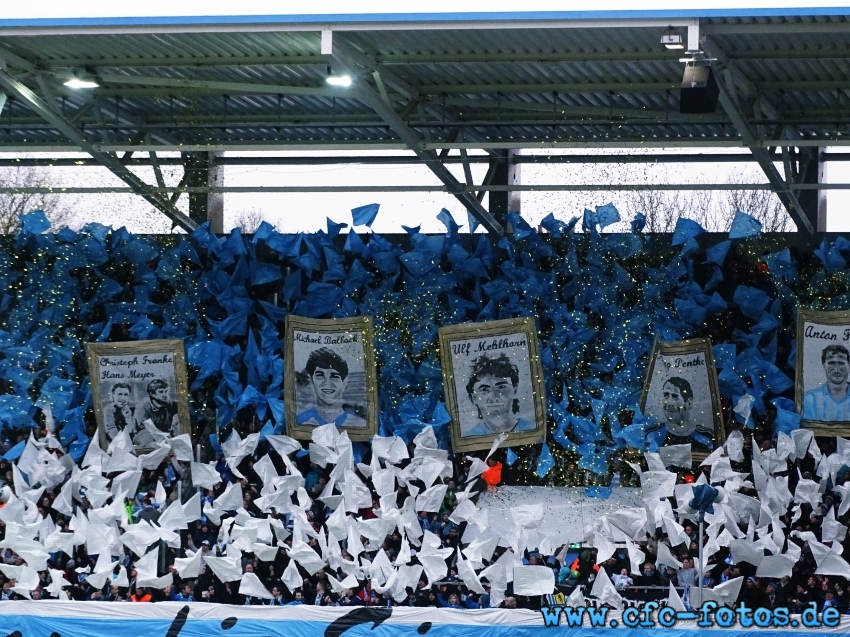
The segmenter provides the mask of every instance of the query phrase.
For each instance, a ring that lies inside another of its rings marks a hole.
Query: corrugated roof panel
[[[424,92],[432,134],[438,138],[456,125],[480,139],[597,138],[663,138],[676,139],[727,138],[734,131],[722,110],[710,118],[682,118],[678,113],[679,53],[660,50],[658,28],[543,29],[489,29],[370,31],[335,34],[356,44],[364,52],[388,61],[384,69]],[[49,69],[84,60],[97,60],[105,73],[282,86],[325,87],[326,66],[319,54],[319,32],[178,33],[1,37],[0,45]],[[380,139],[388,136],[374,112],[355,98],[285,95],[279,102],[275,94],[241,94],[239,90],[190,90],[115,83],[100,90],[106,125],[116,127],[108,111],[116,108],[146,123],[172,128],[173,134],[194,140],[200,135],[222,142],[277,134],[277,121],[282,121],[280,136],[302,139]],[[776,18],[703,20],[703,29],[764,97],[782,111],[785,124],[798,120],[808,134],[830,135],[842,122],[825,121],[833,111],[841,118],[839,99],[850,86],[846,18]],[[35,116],[14,100],[3,116],[13,115],[8,134],[0,120],[0,144],[19,143],[21,138],[54,143],[58,136],[46,126],[23,126]],[[65,105],[70,114],[83,104],[85,97],[67,92]],[[78,119],[90,131],[98,131],[97,120],[92,112]],[[395,108],[402,113],[407,102],[387,83]],[[193,61],[228,60],[229,65],[192,66]],[[224,119],[224,92],[228,92],[227,121],[238,125],[217,128]],[[418,109],[405,114],[410,125],[420,126]],[[240,65],[240,61],[274,58],[267,63]],[[132,137],[133,126],[123,123],[120,134]],[[455,101],[442,108],[443,90]],[[180,60],[182,65],[161,65],[158,60]],[[279,61],[294,57],[304,63],[288,64]],[[525,61],[508,61],[505,56],[522,56]],[[420,64],[416,57],[431,56]],[[376,125],[361,125],[365,118]],[[745,113],[755,121],[755,111]]]

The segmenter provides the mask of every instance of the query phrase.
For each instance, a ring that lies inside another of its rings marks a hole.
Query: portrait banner
[[[286,319],[284,388],[287,432],[292,438],[309,440],[316,426],[331,424],[348,432],[349,439],[357,441],[371,440],[378,430],[377,374],[375,358],[373,321],[371,317],[360,317],[337,319],[314,319],[289,315]]]
[[[110,343],[87,343],[86,347],[92,391],[92,396],[101,444],[104,449],[122,431],[127,431],[136,449],[141,451],[154,449],[156,432],[152,432],[151,427],[172,437],[191,432],[188,399],[185,351],[183,339],[171,339]]]
[[[661,341],[656,337],[651,354],[640,405],[644,414],[653,418],[657,423],[647,431],[647,437],[656,441],[660,445],[672,445],[691,444],[694,459],[700,461],[725,442],[725,433],[723,425],[718,383],[710,339],[706,338],[669,342]]]
[[[846,436],[850,430],[850,353],[850,311],[820,311],[799,309],[797,322],[795,395],[797,411],[801,416],[801,426],[811,430],[818,436]]]
[[[504,433],[508,437],[500,446],[505,447],[542,442],[546,429],[546,399],[535,323],[530,317],[450,326],[439,328],[440,351],[447,408],[452,418],[451,433],[454,452],[489,449],[497,436]]]

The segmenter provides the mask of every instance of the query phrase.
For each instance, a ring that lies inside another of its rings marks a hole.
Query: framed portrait
[[[372,317],[360,317],[337,319],[315,319],[287,315],[285,330],[285,370],[284,385],[287,433],[295,439],[310,439],[315,427],[334,423],[340,430],[346,430],[350,439],[356,441],[368,441],[377,433],[378,415],[377,378],[374,344],[374,330]]]
[[[144,423],[149,419],[158,430],[176,436],[191,432],[188,399],[185,351],[183,339],[170,339],[108,343],[87,343],[86,348],[95,412],[101,444],[104,449],[122,430],[127,430],[135,448],[142,451],[154,448],[154,437]]]
[[[452,445],[455,452],[489,449],[497,436],[504,433],[508,436],[501,446],[512,446],[542,442],[546,429],[546,398],[538,345],[536,325],[531,317],[451,326],[439,328],[440,351],[447,408],[452,418],[451,429]]]
[[[850,311],[821,311],[798,309],[796,352],[796,381],[795,385],[796,407],[801,416],[801,426],[811,430],[818,436],[846,436],[850,428],[850,351]]]
[[[647,432],[648,436],[656,435],[662,445],[691,444],[694,459],[702,460],[716,448],[725,443],[725,433],[723,424],[718,383],[710,339],[704,338],[670,342],[661,341],[656,337],[651,353],[649,366],[643,389],[640,406],[644,414],[654,417],[657,424]]]

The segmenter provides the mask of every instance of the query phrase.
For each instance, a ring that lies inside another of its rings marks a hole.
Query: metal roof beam
[[[837,34],[846,35],[850,26],[847,22],[823,22],[819,21],[805,22],[787,22],[783,23],[771,22],[744,22],[733,24],[711,24],[704,21],[702,25],[702,31],[707,34],[720,35],[759,34],[784,34],[788,35],[809,34]],[[840,10],[836,9],[837,14],[844,13]]]
[[[334,55],[341,55],[351,62],[369,71],[379,72],[380,78],[383,82],[390,86],[400,93],[406,99],[416,99],[420,96],[418,89],[400,77],[389,69],[381,68],[374,58],[356,49],[351,43],[339,38],[333,38],[333,45]]]
[[[399,115],[378,93],[362,80],[356,80],[352,87],[355,96],[374,110],[425,164],[449,190],[488,231],[500,235],[504,235],[504,228],[481,204],[471,192],[464,191],[464,187],[442,163],[434,150],[424,150],[421,140],[414,130],[409,127]],[[334,42],[333,58],[339,63],[353,76],[357,76],[356,62],[347,56],[345,47],[338,47],[339,42]]]
[[[135,150],[127,150],[123,155],[118,158],[121,164],[125,166],[132,160]],[[140,143],[145,140],[150,141],[148,134],[144,133],[137,133],[135,140],[134,139],[135,143]]]
[[[613,28],[636,29],[644,28],[663,29],[669,26],[685,27],[695,23],[693,18],[634,18],[536,19],[514,20],[510,21],[485,19],[477,16],[466,20],[455,20],[341,21],[335,22],[324,17],[316,22],[303,21],[286,22],[275,19],[267,20],[260,17],[254,22],[215,22],[205,19],[194,23],[152,24],[148,21],[142,24],[82,24],[15,26],[0,26],[0,36],[56,36],[100,34],[109,35],[131,35],[154,36],[158,34],[227,33],[249,34],[254,33],[316,32],[324,30],[356,32],[400,31],[506,30],[506,26],[512,29],[545,29],[549,30],[570,29],[604,29]]]
[[[42,73],[38,73],[34,76],[36,81],[42,94],[43,99],[46,105],[54,112],[58,114],[60,113],[60,109],[55,97],[52,89],[48,83],[46,78]]]
[[[769,183],[695,183],[645,184],[577,184],[493,185],[486,179],[482,185],[462,186],[462,191],[478,198],[489,192],[550,192],[643,191],[732,191],[736,190],[771,191],[774,187]],[[297,186],[185,186],[184,180],[176,187],[148,187],[151,192],[159,194],[173,193],[172,202],[181,194],[268,193],[285,193],[412,192],[441,192],[455,194],[456,190],[444,185],[355,185],[339,186],[335,185]],[[132,188],[107,186],[95,187],[73,187],[61,188],[47,187],[0,187],[0,193],[13,194],[74,194],[115,193],[127,194],[135,192]],[[850,183],[818,184],[806,183],[795,185],[795,189],[803,191],[830,190],[850,190]]]
[[[668,51],[542,52],[415,54],[379,54],[374,56],[374,63],[385,69],[389,66],[409,66],[428,64],[559,63],[628,62],[648,62],[669,63],[677,58]],[[324,66],[328,61],[320,55],[282,55],[275,55],[195,57],[187,56],[107,58],[64,58],[60,60],[49,58],[38,59],[35,64],[49,72],[87,66],[115,69],[124,68],[217,68],[252,66]],[[850,49],[840,49],[786,50],[733,50],[728,52],[729,59],[748,60],[825,59],[844,59],[850,57]]]
[[[419,93],[426,95],[440,95],[444,93],[448,95],[515,93],[523,94],[532,93],[547,93],[550,97],[552,92],[565,93],[653,92],[661,92],[680,88],[680,82],[576,82],[572,83],[514,83],[446,84],[420,85]]]
[[[500,129],[531,127],[541,129],[556,127],[580,128],[571,132],[558,131],[557,137],[566,140],[595,135],[600,129],[607,129],[611,139],[615,133],[624,138],[623,130],[643,130],[655,128],[650,134],[657,134],[657,127],[664,127],[666,136],[672,139],[683,139],[691,136],[728,138],[730,121],[725,115],[703,116],[695,115],[693,120],[658,117],[652,118],[639,117],[631,119],[624,116],[609,118],[606,113],[584,114],[556,117],[544,111],[536,115],[501,114],[497,112],[466,113],[463,118],[443,120],[435,117],[413,120],[403,118],[417,128],[445,129],[449,128],[474,129],[491,138]],[[89,130],[126,131],[130,129],[155,131],[164,127],[174,130],[226,130],[222,142],[231,136],[242,136],[251,132],[267,135],[266,129],[314,129],[318,128],[351,129],[384,129],[386,124],[372,113],[342,115],[330,113],[317,113],[308,115],[293,116],[280,120],[267,115],[230,117],[225,121],[221,115],[187,116],[183,118],[151,117],[134,123],[99,120],[96,115],[77,122]],[[799,116],[780,119],[754,118],[751,125],[784,128],[795,126],[818,129],[818,135],[844,133],[844,129],[836,118]],[[38,131],[50,130],[49,126],[35,118],[16,118],[14,126],[9,127],[7,123],[4,128],[20,131],[29,136]],[[514,130],[509,134],[518,139],[526,138],[527,131]],[[692,126],[710,128],[694,132]],[[155,135],[165,140],[165,132]],[[101,111],[109,116],[108,108]],[[325,141],[333,141],[334,137],[330,136]]]
[[[768,81],[759,83],[759,89],[770,91],[811,91],[822,90],[826,91],[850,89],[850,80],[819,80],[807,81]]]
[[[88,124],[80,121],[83,117],[94,110],[95,122],[100,122],[100,128],[109,128],[103,121],[102,113],[114,118],[128,127],[138,129],[143,128],[147,130],[153,138],[166,145],[180,145],[182,141],[162,130],[157,126],[152,126],[143,120],[133,116],[124,111],[117,113],[104,104],[100,98],[104,96],[93,90],[87,97],[86,101],[67,119],[67,123],[76,127],[77,123]],[[65,96],[80,99],[80,93],[64,86],[57,86],[52,87]],[[44,75],[40,74],[38,78],[40,86],[43,90],[49,86]],[[28,128],[27,123],[16,120],[17,124],[16,128]],[[144,138],[144,132],[138,140],[139,144]],[[59,111],[58,107],[53,110]],[[48,101],[48,105],[52,102]]]
[[[734,95],[730,92],[727,80],[723,77],[724,73],[717,73],[717,82],[719,89],[719,100],[736,127],[744,143],[750,150],[753,156],[764,172],[769,182],[799,230],[810,235],[814,234],[814,230],[796,196],[783,179],[774,164],[773,158],[767,149],[758,143],[756,136],[739,107]]]
[[[150,164],[154,171],[158,187],[163,188],[166,186],[161,169],[161,166],[156,152],[150,149],[149,156]],[[151,145],[150,135],[146,135],[146,141],[148,145]]]
[[[281,86],[257,83],[227,82],[110,74],[101,74],[100,78],[109,83],[151,87],[146,89],[103,87],[95,89],[95,93],[107,97],[156,97],[176,94],[171,89],[180,88],[180,95],[201,95],[226,93],[230,95],[279,94],[298,96],[343,97],[350,95],[350,89],[339,89],[319,87]],[[466,84],[437,84],[420,86],[417,91],[422,95],[479,95],[503,93],[529,94],[544,93],[551,97],[551,92],[566,93],[657,93],[680,88],[678,82],[574,82],[570,83],[544,83],[540,84],[526,83],[500,84],[494,83]],[[388,96],[393,100],[403,99],[401,93],[393,91]],[[797,83],[806,88],[808,83]],[[845,82],[846,87],[850,87],[850,82]],[[796,83],[787,83],[792,86]]]
[[[510,162],[517,164],[558,164],[563,163],[578,164],[639,163],[748,163],[756,160],[751,153],[715,153],[667,154],[651,153],[653,154],[567,155],[517,155]],[[215,158],[214,164],[224,166],[288,166],[321,165],[418,165],[421,160],[414,156],[355,156],[332,156],[242,157],[236,156]],[[99,163],[90,158],[46,157],[26,157],[22,158],[0,158],[0,167],[101,167]],[[465,157],[440,153],[440,161],[445,164],[477,164],[490,162],[490,155],[469,155]],[[850,153],[831,152],[821,154],[820,162],[850,162]],[[154,160],[149,157],[120,159],[123,164],[129,166],[153,166]],[[182,166],[184,162],[178,157],[167,157],[157,156],[156,162],[161,166]],[[140,147],[136,152],[154,152],[159,146],[151,144]],[[784,157],[777,152],[770,152],[771,161],[777,162]]]
[[[751,153],[719,153],[665,154],[654,153],[650,154],[548,155],[515,155],[511,162],[517,164],[557,164],[562,163],[583,164],[632,163],[747,163],[755,161]],[[362,164],[367,165],[416,165],[421,162],[417,156],[292,156],[242,157],[236,156],[215,158],[214,164],[224,166],[282,166]],[[51,167],[84,167],[101,166],[95,160],[87,158],[45,157],[0,158],[0,167],[28,166]],[[439,160],[445,164],[480,163],[490,163],[490,155],[483,154],[462,156],[448,154],[448,148],[439,154]],[[154,161],[148,157],[139,157],[122,161],[126,166],[152,166]],[[850,153],[824,153],[823,161],[850,162]],[[159,166],[182,166],[182,160],[178,157],[157,156]],[[138,152],[148,152],[159,147],[150,143],[140,147]],[[780,157],[774,152],[771,156],[775,162]],[[454,142],[451,138],[444,143]]]
[[[766,88],[763,86],[757,87],[740,68],[734,60],[730,60],[721,47],[714,42],[712,38],[705,36],[703,43],[703,50],[707,53],[709,57],[716,58],[722,67],[730,70],[733,75],[735,86],[743,91],[746,97],[755,96],[759,96],[758,103],[760,109],[770,118],[781,119],[783,114],[774,104],[764,97],[760,95],[760,88]]]
[[[713,115],[693,114],[683,115],[677,112],[673,112],[657,109],[596,106],[581,106],[559,103],[555,109],[551,103],[539,102],[528,102],[515,99],[477,99],[458,97],[447,97],[445,101],[446,106],[456,106],[486,108],[490,108],[493,115],[497,115],[499,110],[510,111],[537,112],[553,116],[559,115],[585,117],[598,117],[617,118],[622,117],[646,119],[656,118],[668,122],[697,122],[716,123],[721,119]]]
[[[145,129],[150,136],[162,144],[171,145],[179,145],[183,142],[169,133],[163,130],[158,126],[148,126],[146,121],[128,113],[125,110],[117,114],[118,121],[122,122],[138,131],[137,136],[141,135],[141,130]],[[92,107],[115,118],[116,114],[113,112],[100,100],[98,95],[93,95],[92,99],[94,103]]]
[[[423,85],[419,87],[420,95],[494,95],[501,92],[504,96],[544,94],[549,98],[554,91],[560,94],[611,94],[662,93],[679,89],[680,82],[585,82],[572,83],[522,84],[445,84]],[[155,78],[155,82],[145,87],[104,87],[93,89],[93,93],[102,97],[147,98],[166,97],[176,95],[175,88],[179,88],[179,96],[200,97],[223,94],[232,95],[280,94],[293,96],[346,97],[346,93],[324,94],[320,91],[337,90],[314,87],[286,86],[246,83],[221,83],[202,81],[196,86],[187,83],[195,80],[172,80],[168,78]],[[850,80],[765,82],[758,84],[762,94],[782,91],[839,90],[850,90]],[[391,100],[403,99],[401,94],[391,90],[388,94]],[[214,84],[228,84],[228,87],[214,88]],[[128,80],[121,80],[125,84],[134,84],[127,75]],[[185,83],[171,86],[172,81]],[[672,117],[679,113],[670,113]]]
[[[111,134],[111,127],[106,127],[103,117],[101,102],[100,98],[95,98],[96,103],[94,110],[93,108],[95,118],[98,124],[98,132],[102,141],[108,143],[112,141]]]
[[[0,47],[0,62],[4,62],[6,65],[17,69],[34,73],[38,72],[38,67],[32,62],[16,54],[4,47]],[[0,67],[3,67],[2,63],[0,63]]]
[[[446,143],[450,143],[454,142],[457,138],[460,132],[460,127],[453,127],[446,139]],[[449,154],[451,149],[445,148],[440,151],[439,156],[440,161],[444,163],[448,161],[453,161],[449,159]],[[486,156],[482,156],[482,160],[486,160]]]
[[[422,125],[440,128],[463,126],[509,126],[594,125],[639,126],[703,124],[708,126],[729,124],[729,119],[722,115],[665,115],[663,111],[654,111],[635,109],[617,109],[602,107],[566,107],[555,115],[550,108],[508,108],[500,110],[466,110],[462,117],[443,118],[434,113],[434,106],[425,104],[424,109],[431,117],[421,121]],[[195,114],[191,113],[174,116],[149,114],[144,120],[137,120],[132,124],[137,127],[200,128],[237,128],[351,126],[373,126],[382,124],[372,112],[335,113],[331,111],[289,115],[279,118],[273,113],[257,114],[229,113],[226,122],[222,113]],[[74,113],[74,121],[95,128],[126,129],[130,118],[120,117],[116,123],[113,111],[101,106],[101,112],[108,116],[113,115],[110,121],[99,122],[97,114],[83,120]],[[797,121],[802,124],[835,125],[837,119],[826,114],[818,117],[802,115],[793,118],[771,119],[758,118],[761,124],[768,125]],[[44,126],[38,118],[17,117],[13,127],[22,130],[35,130]],[[410,119],[401,113],[402,120]],[[346,99],[353,101],[351,94]]]
[[[662,51],[636,51],[580,52],[565,51],[563,52],[411,54],[379,54],[374,56],[373,63],[384,69],[389,65],[484,63],[559,62],[649,61],[669,62],[672,54]],[[282,55],[191,57],[84,58],[42,59],[38,63],[46,69],[62,69],[86,66],[114,68],[133,68],[156,67],[164,68],[258,66],[301,66],[324,65],[328,62],[324,57],[316,55]]]
[[[184,172],[179,183],[173,193],[170,199],[170,204],[175,205],[183,192],[182,188],[183,189],[190,176],[190,171],[184,169]]]
[[[609,52],[516,53],[377,55],[373,59],[373,63],[384,69],[388,66],[426,64],[557,62],[575,63],[588,62],[625,61],[671,62],[671,54],[663,52],[637,51]],[[144,68],[149,67],[172,68],[190,68],[260,66],[322,66],[327,63],[324,58],[317,56],[278,55],[274,56],[169,57],[131,58],[82,58],[57,60],[47,59],[41,60],[40,64],[50,71],[83,66],[91,66],[109,68]]]
[[[80,106],[67,121],[74,126],[83,117],[92,110],[95,105],[94,100],[91,100],[86,103]]]
[[[744,142],[748,146],[769,180],[798,229],[809,234],[814,234],[815,229],[806,210],[802,206],[796,192],[788,186],[790,167],[787,161],[788,155],[783,146],[782,156],[786,164],[786,180],[783,181],[768,150],[757,142],[759,136],[751,129],[744,114],[740,109],[735,87],[739,86],[746,91],[747,103],[752,103],[756,114],[765,114],[769,117],[779,120],[783,118],[783,111],[762,95],[761,89],[765,84],[756,87],[735,61],[729,60],[720,46],[716,45],[710,37],[704,37],[704,47],[707,52],[717,58],[723,67],[722,78],[717,78],[720,89],[720,99],[725,109],[732,119]],[[796,140],[803,136],[792,126],[787,124],[784,128],[784,135]]]
[[[465,182],[468,187],[474,184],[468,154],[466,149],[460,149],[460,154],[462,161],[463,168],[464,172]]]
[[[326,60],[318,55],[279,55],[233,56],[226,55],[202,57],[189,56],[137,57],[117,58],[99,57],[83,58],[43,59],[39,63],[44,67],[51,70],[88,66],[110,68],[132,68],[159,67],[163,68],[257,66],[273,66],[326,65]]]
[[[4,71],[0,70],[0,85],[14,94],[82,150],[88,153],[96,160],[130,186],[133,191],[141,196],[172,220],[175,225],[190,233],[197,225],[171,205],[168,200],[151,191],[150,187],[127,168],[113,155],[98,150],[82,133],[56,112],[30,89]]]
[[[485,195],[488,192],[487,187],[491,184],[496,173],[499,167],[498,163],[488,158],[489,165],[488,170],[476,195],[476,199],[480,202],[482,202]]]
[[[461,148],[489,151],[495,149],[519,148],[532,150],[549,149],[688,149],[715,148],[738,149],[744,146],[738,135],[709,135],[691,138],[672,136],[629,135],[617,138],[599,134],[587,134],[564,138],[530,137],[522,139],[501,137],[478,141],[447,143],[443,141],[420,144],[424,150],[440,151],[446,148],[457,150]],[[158,152],[223,151],[229,152],[264,151],[330,151],[341,152],[405,151],[410,150],[406,143],[398,139],[311,140],[310,139],[237,139],[202,141],[193,140],[174,144],[157,144],[152,149]],[[63,141],[48,140],[44,141],[15,141],[0,145],[0,152],[23,153],[53,153],[79,152],[79,147]],[[793,141],[796,147],[817,146],[850,147],[850,136],[833,136],[819,135]],[[126,142],[108,144],[94,143],[93,148],[105,152],[145,151],[147,147]],[[779,147],[790,144],[787,139],[768,138],[761,141],[765,147]]]
[[[146,76],[135,76],[101,72],[99,76],[103,82],[117,84],[128,84],[148,86],[167,87],[181,89],[198,89],[235,94],[273,94],[315,96],[322,97],[350,97],[350,90],[325,87],[294,86],[203,80],[194,80],[174,78],[165,78]]]
[[[445,185],[450,191],[488,231],[500,235],[504,235],[504,228],[481,204],[473,194],[463,190],[463,186],[446,167],[442,164],[434,151],[424,149],[418,136],[378,94],[370,87],[360,83],[356,90],[360,98],[377,112],[390,127],[414,152]]]

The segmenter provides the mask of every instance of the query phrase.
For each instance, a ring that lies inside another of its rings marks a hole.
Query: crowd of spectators
[[[453,476],[441,478],[447,487],[439,512],[418,512],[420,527],[438,537],[442,548],[454,549],[446,561],[447,575],[438,582],[429,582],[425,574],[400,602],[387,592],[376,593],[369,579],[357,579],[357,585],[340,590],[329,578],[329,574],[337,583],[351,574],[327,566],[311,574],[298,565],[301,581],[299,586],[285,585],[282,578],[291,560],[283,546],[291,547],[292,537],[282,540],[273,559],[262,560],[248,550],[242,553],[241,567],[244,573],[254,573],[273,598],[268,599],[240,593],[239,581],[223,582],[204,563],[205,558],[226,555],[228,538],[206,513],[179,532],[180,548],[163,545],[160,575],[172,573],[171,584],[159,589],[137,585],[136,557],[126,546],[111,576],[101,588],[87,582],[100,556],[87,551],[87,543],[76,544],[72,556],[60,551],[50,553],[46,570],[38,571],[39,583],[28,593],[33,600],[59,597],[54,579],[60,571],[68,583],[60,588],[74,601],[143,602],[170,601],[248,605],[388,606],[393,605],[462,609],[498,607],[536,609],[553,601],[545,596],[515,596],[510,583],[500,603],[493,605],[488,582],[482,578],[484,593],[473,591],[458,575],[456,548],[465,548],[466,522],[455,523],[451,518],[462,490],[479,493],[499,487],[502,469],[501,450],[487,459],[487,470],[468,481],[469,456],[451,456]],[[818,476],[814,458],[809,454],[788,465],[789,490],[793,493],[797,480],[813,480],[821,484],[822,504],[797,503],[781,516],[788,542],[800,547],[800,556],[790,576],[775,578],[756,577],[756,567],[746,562],[735,563],[728,548],[717,550],[702,578],[702,586],[709,589],[737,577],[745,578],[737,602],[753,607],[788,607],[796,613],[813,601],[821,609],[834,605],[843,613],[850,612],[850,595],[845,577],[816,574],[817,562],[807,541],[790,531],[809,532],[820,542],[823,518],[835,512],[838,522],[847,525],[850,514],[837,515],[850,469],[842,467],[835,480]],[[602,568],[626,600],[666,599],[670,583],[684,594],[698,585],[699,527],[693,519],[680,518],[686,540],[672,547],[661,527],[638,544],[646,559],[640,564],[631,564],[627,551],[619,547],[612,557],[597,564],[597,549],[586,545],[559,545],[548,554],[527,550],[520,557],[522,564],[550,567],[556,578],[555,602],[561,602],[579,586],[587,596]],[[215,488],[201,491],[204,510],[213,505],[231,482],[240,481],[243,497],[241,509],[223,512],[219,523],[236,516],[273,517],[291,531],[294,522],[288,513],[264,512],[255,503],[261,497],[262,479],[253,466],[262,455],[269,455],[280,475],[286,474],[286,463],[271,446],[263,442],[234,468],[221,458],[216,466],[222,480]],[[144,471],[137,495],[125,501],[128,514],[136,524],[141,520],[155,521],[168,506],[175,506],[197,491],[186,474],[187,467],[169,455],[157,469]],[[306,516],[318,536],[333,512],[320,498],[330,479],[329,471],[302,452],[289,458],[304,477],[304,488],[310,500]],[[393,563],[404,550],[405,539],[396,528],[379,543],[360,536],[361,549],[355,553],[344,541],[341,550],[343,560],[353,561],[352,553],[371,561],[381,549]],[[62,533],[74,533],[72,518],[52,508],[62,486],[41,491],[36,502],[39,516],[50,519]],[[202,567],[198,577],[182,579],[173,563],[197,550],[202,553]],[[745,435],[744,462],[735,464],[734,470],[749,473],[753,443],[763,451],[771,448],[771,440]],[[0,601],[25,598],[10,576],[0,574]],[[372,490],[373,505],[356,512],[363,521],[381,516],[381,498]],[[8,567],[26,565],[25,559],[7,547],[0,552],[0,562]],[[86,512],[92,508],[83,488],[74,496],[74,512]],[[0,476],[5,476],[6,488],[14,487],[15,479],[9,460],[0,460]],[[395,503],[400,509],[411,495],[406,484],[396,486]],[[693,482],[707,466],[695,472],[679,471],[679,483]],[[494,563],[507,549],[498,545],[491,556],[482,556],[484,566]],[[307,543],[321,556],[320,539],[312,536]],[[756,497],[756,492],[746,481],[739,493]],[[0,508],[0,540],[5,538],[7,527]],[[849,558],[847,542],[832,549]],[[409,564],[417,564],[416,549],[411,548]],[[373,490],[368,474],[358,477]],[[833,440],[818,440],[822,446],[834,445]],[[163,492],[168,496],[164,503],[156,502]],[[741,521],[740,528],[744,534],[748,526]],[[369,465],[369,452],[361,461]]]

